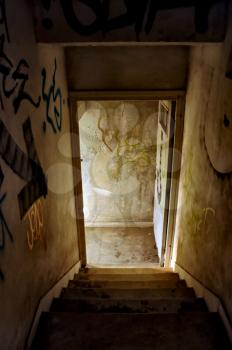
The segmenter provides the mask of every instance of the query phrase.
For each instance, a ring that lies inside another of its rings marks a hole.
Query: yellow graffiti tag
[[[27,230],[27,241],[29,249],[32,250],[36,241],[44,241],[44,229],[43,207],[41,199],[38,200],[38,201],[34,203],[27,213],[25,217],[25,220],[27,220],[29,225],[29,227]]]
[[[205,228],[207,220],[207,217],[211,214],[214,218],[216,214],[216,213],[214,209],[212,208],[206,207],[199,210],[199,213],[194,216],[196,217],[193,217],[193,221],[195,221],[195,233],[199,233],[203,231]]]

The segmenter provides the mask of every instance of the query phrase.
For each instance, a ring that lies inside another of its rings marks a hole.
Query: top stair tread
[[[89,281],[139,281],[144,282],[142,281],[147,281],[168,280],[179,280],[179,276],[177,273],[169,272],[164,273],[146,274],[95,274],[88,275],[90,274],[86,273],[80,272],[82,273],[76,274],[74,279],[78,280]]]
[[[157,267],[159,266],[155,267],[98,267],[100,268],[94,267],[87,267],[82,270],[84,273],[88,273],[89,275],[104,274],[125,274],[123,275],[132,274],[141,274],[148,275],[158,273],[169,273],[174,271],[170,268]]]

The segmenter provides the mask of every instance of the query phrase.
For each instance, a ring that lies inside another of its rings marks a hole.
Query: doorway
[[[79,167],[81,174],[81,180],[77,189],[78,194],[76,202],[79,231],[79,242],[82,246],[81,253],[88,265],[127,266],[144,266],[159,265],[164,266],[167,241],[170,237],[168,233],[168,227],[170,210],[172,166],[173,162],[173,150],[175,139],[176,102],[173,98],[165,101],[155,98],[130,98],[122,98],[124,94],[118,98],[110,96],[92,98],[86,94],[84,99],[79,93],[78,98],[72,96],[72,131],[78,132],[78,142],[73,142],[73,154],[79,147]],[[78,163],[78,156],[74,164]]]

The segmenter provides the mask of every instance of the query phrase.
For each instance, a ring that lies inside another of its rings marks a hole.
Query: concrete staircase
[[[151,350],[226,350],[231,348],[218,314],[208,312],[204,300],[196,298],[193,289],[187,287],[184,281],[179,279],[177,274],[168,269],[156,268],[110,268],[90,269],[86,268],[77,275],[62,292],[60,298],[54,299],[51,308],[50,312],[42,314],[38,329],[32,348],[34,350],[120,350]]]

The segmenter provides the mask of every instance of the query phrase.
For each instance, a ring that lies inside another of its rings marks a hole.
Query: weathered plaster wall
[[[0,328],[1,350],[22,349],[34,313],[39,300],[74,263],[78,261],[76,223],[71,214],[74,203],[69,130],[69,120],[63,50],[55,47],[51,48],[36,45],[33,30],[32,15],[26,1],[18,0],[2,1],[0,5],[4,20],[0,27],[0,192]],[[6,4],[6,17],[4,17],[4,4]],[[26,185],[25,192],[21,192]]]
[[[126,223],[143,222],[153,222],[153,214],[156,147],[156,140],[158,101],[104,101],[96,102],[78,102],[78,111],[82,165],[83,190],[84,194],[84,211],[86,223],[106,222],[110,223],[122,222]]]
[[[185,89],[186,85],[187,77],[189,51],[188,47],[174,46],[142,46],[132,47],[134,46],[100,47],[91,46],[87,47],[66,47],[66,53],[67,73],[68,85],[70,90],[131,90],[162,89],[166,90],[179,89]]]
[[[232,236],[231,232],[232,204],[232,94],[232,80],[225,77],[228,56],[231,46],[231,29],[228,35],[225,44],[214,47],[193,48],[191,54],[191,63],[186,105],[182,168],[181,172],[178,215],[177,220],[177,232],[179,239],[177,254],[177,263],[191,274],[222,299],[232,319],[232,276],[231,272],[232,262]]]

